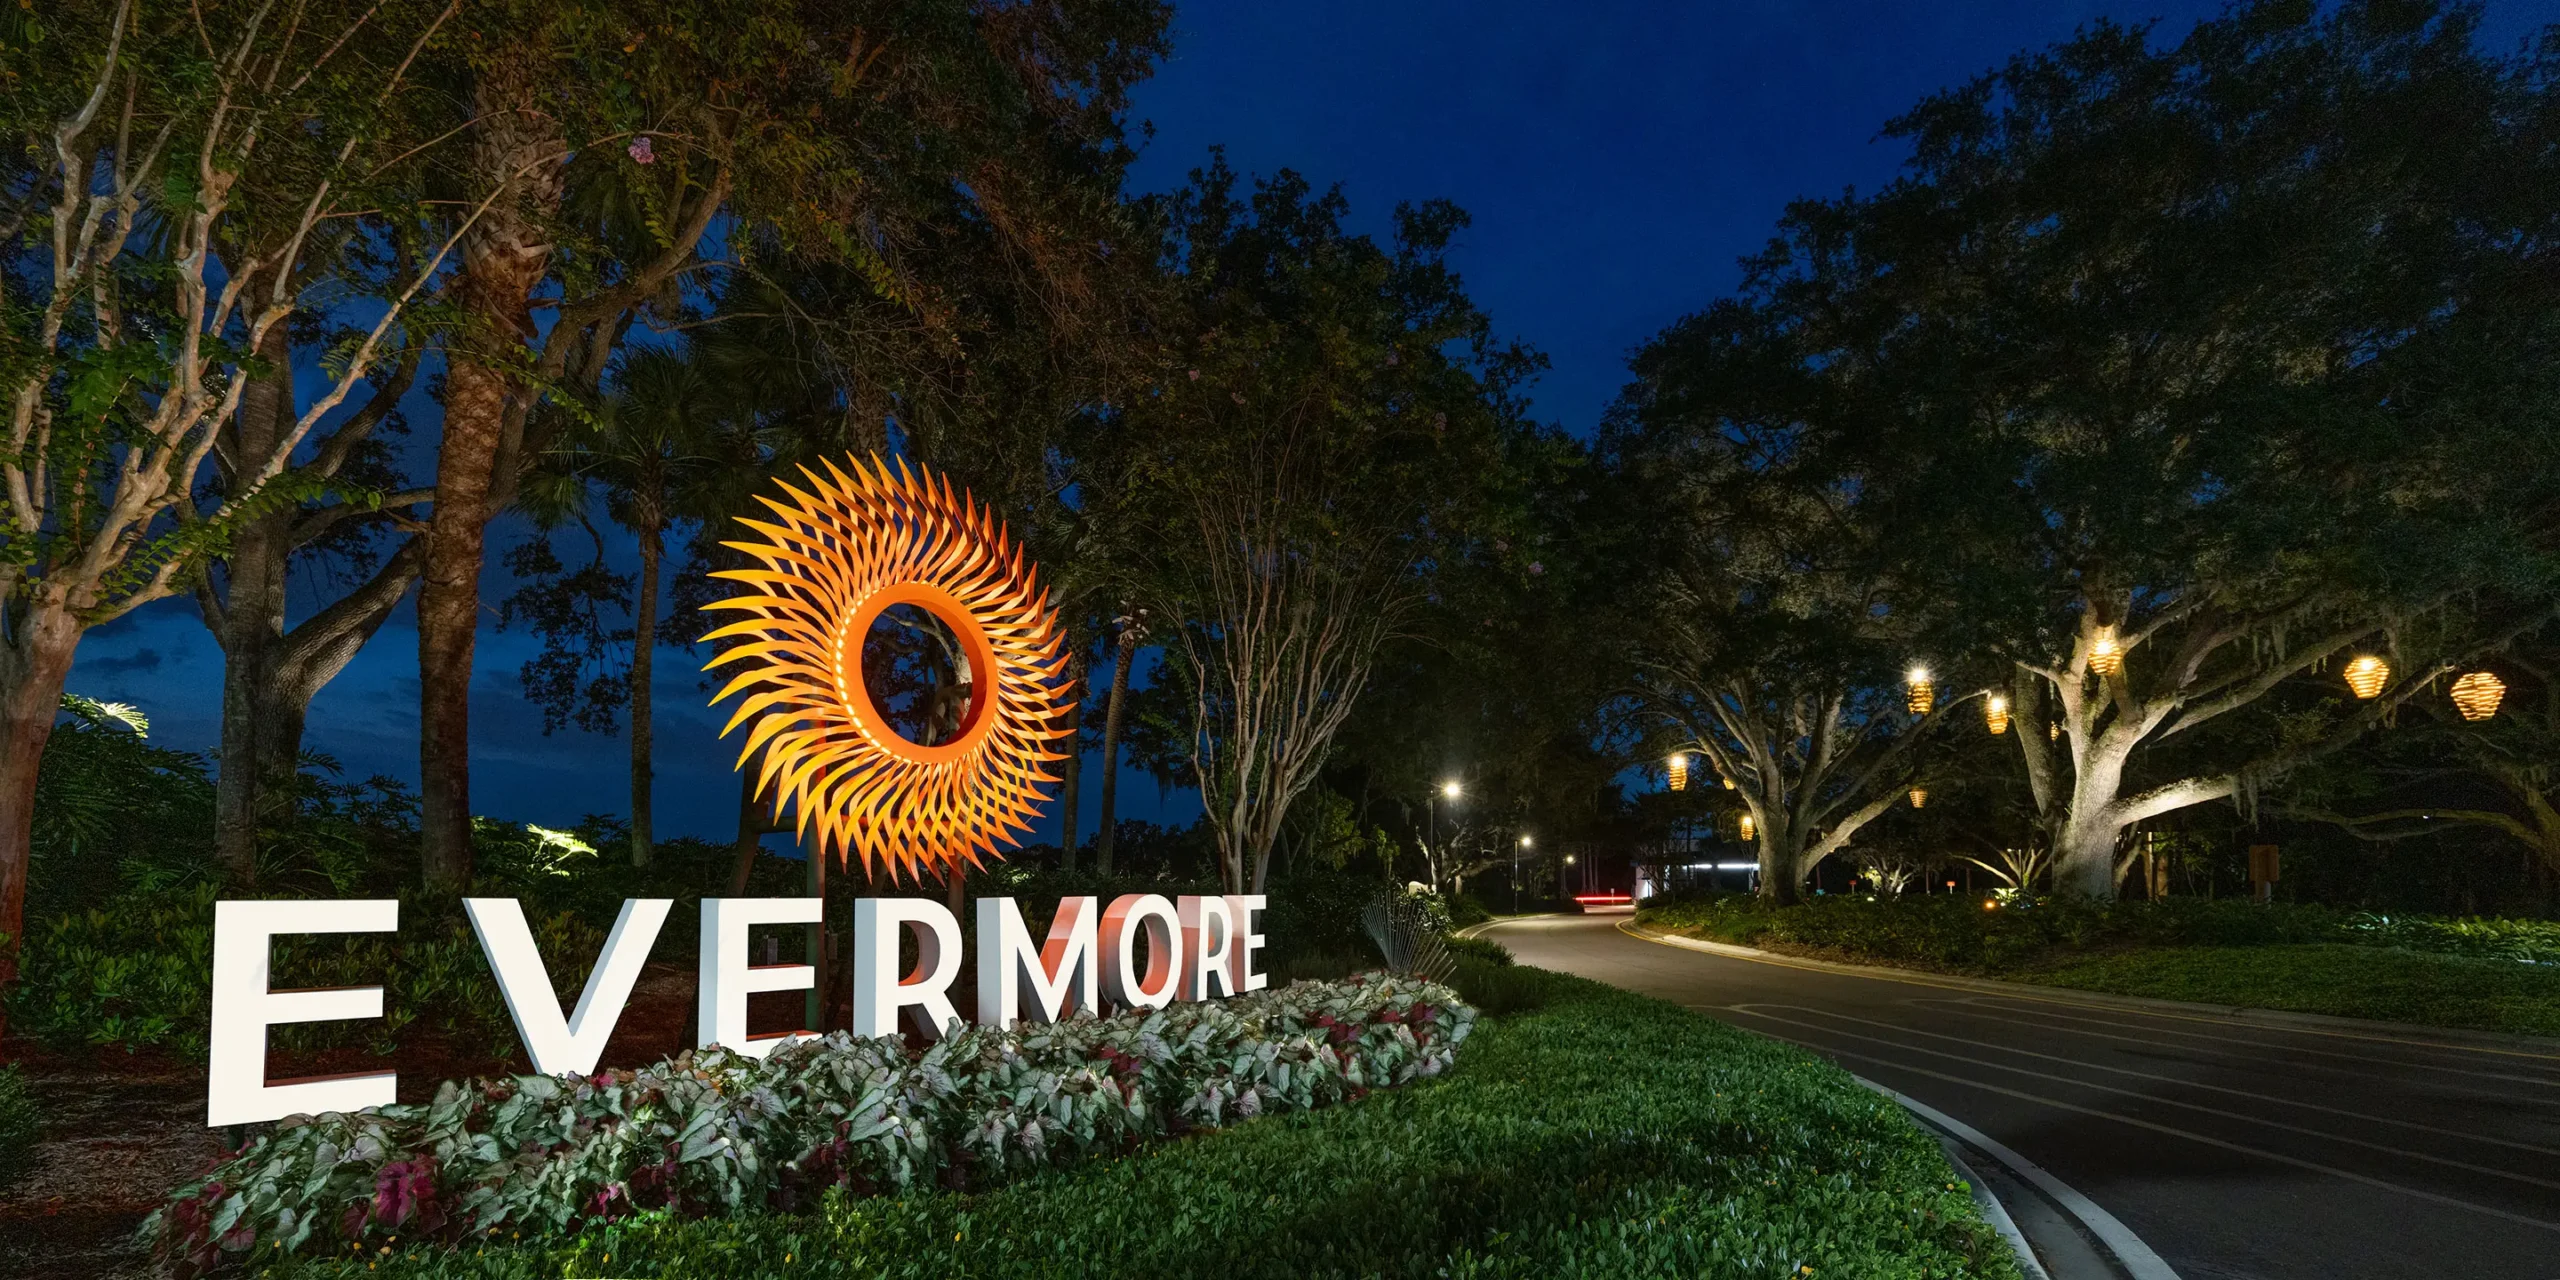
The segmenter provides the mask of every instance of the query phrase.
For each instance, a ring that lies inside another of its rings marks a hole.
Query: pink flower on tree
[[[645,165],[654,162],[654,152],[651,138],[642,135],[627,147],[627,154],[637,163]]]

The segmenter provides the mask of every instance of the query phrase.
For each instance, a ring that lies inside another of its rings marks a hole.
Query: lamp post
[[[1520,869],[1522,853],[1533,846],[1533,837],[1526,832],[1519,836],[1515,846],[1511,877],[1512,905],[1515,915],[1518,911],[1520,886]]]
[[[1426,841],[1436,850],[1436,798],[1426,796]],[[1463,794],[1461,785],[1455,778],[1443,782],[1438,789],[1438,798],[1445,798],[1453,802],[1457,801]],[[1429,858],[1436,859],[1438,854],[1427,854]],[[1435,886],[1437,877],[1434,872]]]

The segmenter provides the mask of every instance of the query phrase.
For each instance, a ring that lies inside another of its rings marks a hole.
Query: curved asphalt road
[[[2412,1032],[2380,1034],[2096,1003],[2065,992],[2007,995],[1912,976],[1878,977],[1703,953],[1623,934],[1607,917],[1529,917],[1484,929],[1526,964],[1561,970],[1676,1002],[1738,1026],[1795,1042],[1970,1125],[2050,1171],[2124,1222],[2186,1280],[2336,1280],[2343,1277],[2560,1278],[2560,1045],[2472,1045]]]

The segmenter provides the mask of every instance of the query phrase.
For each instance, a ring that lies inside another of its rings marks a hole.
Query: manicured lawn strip
[[[1637,923],[1661,931],[1834,961],[1979,976],[2136,996],[2560,1037],[2560,963],[2551,963],[2560,926],[2550,921],[2392,918],[2319,906],[2173,898],[2160,902],[2091,903],[2059,899],[1986,911],[1978,899],[1943,895],[1881,900],[1843,895],[1777,908],[1740,895],[1675,900],[1639,913]]]
[[[630,1222],[545,1248],[419,1248],[352,1264],[300,1264],[290,1274],[446,1278],[868,1276],[1538,1277],[2016,1277],[2015,1266],[1929,1140],[1894,1106],[1811,1056],[1657,1002],[1561,975],[1537,974],[1547,988],[1538,1010],[1482,1023],[1451,1074],[1322,1111],[1267,1119],[1125,1157],[1046,1174],[985,1194],[926,1193],[832,1202],[817,1216]]]
[[[2126,995],[2560,1037],[2560,969],[2494,960],[2332,944],[2165,948],[2086,956],[2004,976],[2056,986]]]

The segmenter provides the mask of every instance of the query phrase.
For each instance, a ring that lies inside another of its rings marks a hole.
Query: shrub
[[[1122,1152],[1143,1140],[1277,1112],[1311,1109],[1443,1071],[1475,1020],[1449,989],[1375,976],[1350,984],[1305,983],[1226,1000],[1008,1032],[969,1027],[914,1056],[895,1038],[857,1039],[841,1033],[780,1048],[762,1061],[717,1049],[689,1052],[635,1072],[446,1083],[431,1104],[293,1119],[180,1192],[143,1227],[163,1255],[192,1270],[257,1250],[286,1254],[394,1236],[456,1240],[469,1235],[566,1233],[638,1212],[719,1213],[812,1209],[829,1187],[857,1193],[990,1183],[1091,1152]]]
[[[1445,948],[1453,957],[1461,961],[1471,960],[1498,966],[1508,966],[1515,962],[1512,953],[1500,944],[1489,939],[1452,935],[1444,941]]]
[[[1928,895],[1893,899],[1822,897],[1783,909],[1737,895],[1677,900],[1639,912],[1638,922],[1743,945],[1780,944],[1886,963],[1989,972],[2018,969],[2093,950],[2129,947],[2240,947],[2340,943],[2549,963],[2560,962],[2560,924],[2537,921],[2474,920],[2456,921],[2354,914],[2314,905],[2186,898],[2108,903],[2071,899],[2022,899],[1987,910],[1979,898]]]
[[[60,1050],[96,1046],[155,1047],[198,1062],[206,1056],[209,1032],[212,934],[217,885],[203,882],[183,889],[132,891],[88,910],[58,915],[30,933],[20,982],[9,996],[12,1027]],[[291,1051],[360,1043],[385,1053],[411,1028],[436,1030],[508,1056],[517,1051],[515,1032],[476,938],[460,915],[419,920],[417,904],[405,904],[400,933],[279,937],[274,945],[276,987],[384,986],[385,1017],[375,1020],[281,1025],[271,1033],[271,1044]],[[604,932],[573,912],[559,911],[531,920],[542,955],[591,958],[601,950]],[[584,970],[576,964],[554,964],[556,982]]]
[[[1506,953],[1504,960],[1497,963],[1470,956],[1460,956],[1448,983],[1467,1003],[1485,1015],[1504,1016],[1536,1009],[1542,1005],[1545,987],[1533,971],[1511,964]]]
[[[0,1068],[0,1188],[4,1188],[32,1167],[32,1150],[41,1133],[38,1105],[21,1071],[13,1064]]]

